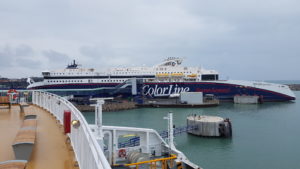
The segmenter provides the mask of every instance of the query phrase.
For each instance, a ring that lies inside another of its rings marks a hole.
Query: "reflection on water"
[[[174,115],[174,122],[176,126],[185,125],[186,121],[186,117],[190,114],[219,116],[224,117],[228,117],[232,121],[233,129],[233,136],[231,139],[215,138],[203,138],[192,135],[183,134],[175,138],[176,147],[187,155],[189,159],[202,167],[206,169],[228,169],[273,168],[299,168],[300,145],[298,147],[300,140],[299,128],[300,111],[300,101],[293,102],[267,103],[262,104],[246,105],[227,103],[222,103],[219,107],[205,108],[178,108],[174,109],[168,108],[147,108],[115,112],[109,112],[103,113],[103,123],[107,125],[132,126],[138,127],[153,128],[159,131],[167,129],[167,121],[162,119],[171,110]],[[94,113],[85,113],[85,116],[90,123],[94,121]],[[295,92],[298,99],[300,96],[300,92]]]

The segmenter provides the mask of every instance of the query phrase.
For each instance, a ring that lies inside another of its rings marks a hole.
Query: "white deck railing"
[[[80,127],[76,129],[71,126],[71,131],[68,135],[71,141],[71,144],[75,153],[76,159],[78,162],[80,169],[111,169],[109,164],[105,157],[105,156],[96,139],[92,133],[87,122],[79,110],[71,103],[65,99],[61,97],[54,94],[49,93],[40,91],[33,91],[32,96],[32,102],[37,105],[47,110],[53,114],[57,118],[62,125],[63,123],[63,116],[65,110],[71,110],[71,120],[80,120]]]

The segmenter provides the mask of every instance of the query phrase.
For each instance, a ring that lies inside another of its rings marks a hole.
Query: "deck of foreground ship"
[[[144,165],[154,166],[161,169],[174,168],[185,168],[200,169],[200,167],[189,161],[186,156],[175,147],[173,143],[173,134],[169,134],[169,143],[167,144],[159,134],[155,130],[142,128],[113,126],[102,126],[102,109],[103,99],[97,100],[95,115],[95,124],[88,124],[82,114],[74,105],[64,98],[53,94],[41,91],[32,91],[31,98],[21,100],[31,100],[32,105],[29,106],[23,102],[19,102],[20,106],[14,105],[11,108],[0,106],[0,169],[24,169],[26,164],[26,169],[80,169],[108,169],[118,167],[128,168],[130,166],[134,168],[140,168]],[[139,137],[139,144],[126,147],[118,146],[123,142],[119,138],[127,135]],[[169,133],[173,133],[172,128],[172,122],[168,122],[170,130]],[[130,154],[134,154],[139,159],[131,158]],[[142,161],[136,161],[141,158],[145,159]],[[13,168],[7,165],[15,165]],[[20,161],[11,161],[16,159]]]
[[[17,134],[21,127],[24,118],[24,114],[29,113],[35,113],[37,116],[37,123],[35,143],[32,152],[31,157],[26,166],[26,169],[68,169],[73,169],[77,168],[74,161],[75,157],[71,146],[67,142],[67,137],[64,135],[62,126],[58,123],[54,116],[45,110],[32,105],[25,108],[25,112],[21,114],[19,106],[11,106],[11,109],[5,106],[0,106],[0,151],[0,162],[11,160],[15,160],[15,156],[14,154],[12,145],[15,139]]]

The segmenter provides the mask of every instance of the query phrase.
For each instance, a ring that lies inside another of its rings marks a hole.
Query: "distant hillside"
[[[27,78],[13,79],[12,79],[1,77],[0,80],[0,90],[17,89],[26,89],[28,85],[27,80]],[[31,78],[35,81],[41,81],[44,79],[40,77],[33,77]]]

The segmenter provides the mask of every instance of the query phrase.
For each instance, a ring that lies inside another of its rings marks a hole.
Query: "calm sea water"
[[[193,108],[189,109],[183,108],[178,108],[174,109],[170,108],[147,108],[123,111],[115,112],[107,112],[103,113],[104,125],[114,125],[153,128],[159,131],[167,129],[167,121],[162,119],[169,111],[173,111],[174,123],[178,126],[185,125],[187,115],[191,114],[208,115],[212,115],[231,118],[233,126],[233,136],[231,139],[213,138],[203,138],[186,134],[175,137],[176,147],[183,152],[193,162],[206,169],[296,169],[300,169],[300,101],[296,99],[296,102],[276,103],[265,103],[261,105],[240,105],[229,103],[222,103],[220,106],[212,108]],[[84,115],[91,124],[94,120],[94,113],[85,113]],[[295,92],[297,98],[300,98],[300,92]]]

